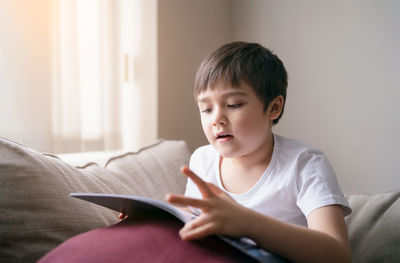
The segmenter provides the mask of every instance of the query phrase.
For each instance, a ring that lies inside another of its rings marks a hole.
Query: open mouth
[[[217,139],[227,138],[234,137],[232,135],[228,134],[219,134],[221,135],[217,135]]]

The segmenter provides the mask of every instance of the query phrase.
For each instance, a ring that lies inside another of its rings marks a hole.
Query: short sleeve
[[[201,194],[197,188],[197,187],[193,182],[193,181],[189,179],[186,184],[185,196],[196,198],[200,198],[201,196]],[[195,151],[191,156],[190,160],[189,165],[190,170],[197,174],[199,173],[199,169],[197,168],[199,165],[199,159],[198,152]]]
[[[329,205],[338,205],[342,206],[345,217],[351,213],[351,209],[348,202],[342,192],[339,185],[334,171],[330,163],[326,157],[322,152],[315,150],[307,150],[300,155],[298,165],[299,171],[297,181],[298,196],[297,199],[297,205],[306,217],[314,210],[321,207]]]
[[[199,148],[195,150],[191,156],[189,164],[189,168],[204,181],[213,182],[212,178],[215,176],[212,169],[215,161],[215,154],[216,154],[211,145],[206,145]],[[196,198],[202,198],[201,194],[197,187],[192,180],[188,179],[186,185],[185,196]]]
[[[191,156],[189,164],[189,168],[204,181],[214,183],[216,182],[215,177],[215,169],[212,169],[215,167],[217,158],[215,158],[219,156],[211,145],[208,145],[197,148]],[[189,178],[186,185],[185,196],[193,198],[202,199],[202,195],[198,188],[193,181]],[[190,207],[195,214],[200,214],[202,210],[192,207]]]

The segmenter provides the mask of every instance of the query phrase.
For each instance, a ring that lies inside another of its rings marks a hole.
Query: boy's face
[[[203,130],[208,140],[223,157],[228,158],[236,158],[250,155],[257,152],[264,151],[266,146],[271,145],[272,139],[272,120],[278,117],[280,113],[274,112],[271,102],[266,112],[264,106],[252,88],[243,82],[237,87],[233,87],[227,82],[218,81],[212,88],[209,88],[199,94],[197,100],[200,112]]]

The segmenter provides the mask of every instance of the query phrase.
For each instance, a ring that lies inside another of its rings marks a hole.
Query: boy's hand
[[[195,207],[201,209],[203,213],[195,219],[185,224],[185,226],[181,229],[179,234],[183,240],[189,240],[201,238],[215,234],[221,234],[240,237],[244,235],[242,229],[245,221],[246,215],[248,209],[235,202],[231,197],[222,190],[213,184],[205,182],[195,174],[186,166],[181,166],[181,172],[188,177],[195,183],[202,195],[202,199],[189,198],[182,195],[176,195],[170,194],[166,196],[166,200],[171,203]]]

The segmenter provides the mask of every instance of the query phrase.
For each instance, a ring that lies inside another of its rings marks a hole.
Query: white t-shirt
[[[205,181],[210,182],[225,190],[232,198],[242,205],[255,210],[261,213],[286,222],[293,223],[298,225],[307,226],[306,217],[314,210],[323,206],[336,204],[342,206],[345,215],[351,214],[351,209],[338,184],[334,171],[328,160],[322,152],[308,146],[301,142],[294,140],[285,138],[274,134],[274,145],[272,157],[268,167],[255,185],[245,193],[238,194],[230,193],[223,188],[221,181],[219,165],[220,160],[220,156],[213,146],[209,145],[203,146],[197,149],[192,155],[190,161],[190,169]],[[188,179],[185,195],[190,197],[201,198],[201,194],[194,183]]]

